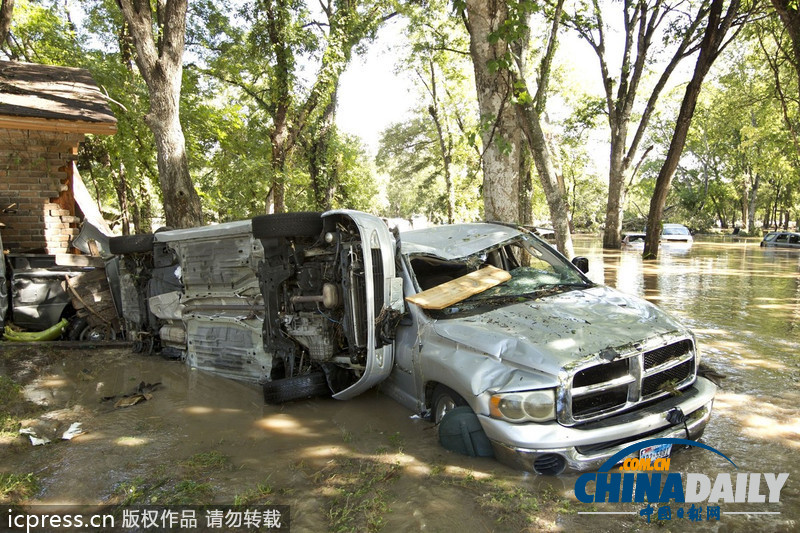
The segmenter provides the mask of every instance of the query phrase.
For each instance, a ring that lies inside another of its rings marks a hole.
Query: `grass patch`
[[[442,484],[459,487],[470,493],[477,506],[499,524],[517,531],[536,529],[538,521],[543,515],[562,514],[571,514],[575,512],[569,501],[550,486],[535,492],[508,481],[491,478],[477,478],[470,472],[462,475],[446,474],[434,465],[428,478],[438,481]]]
[[[266,480],[256,485],[256,487],[235,495],[233,503],[236,506],[244,506],[256,504],[263,505],[267,505],[271,503],[268,498],[273,495],[273,490],[268,477]]]
[[[193,471],[199,471],[216,470],[221,469],[227,465],[229,461],[229,458],[217,451],[209,451],[211,452],[198,453],[181,463],[182,466],[187,469]]]
[[[0,375],[0,434],[17,434],[20,427],[18,416],[24,404],[20,386],[8,377]]]
[[[175,476],[174,469],[165,464],[156,465],[147,477],[138,477],[120,484],[114,492],[111,503],[126,505],[144,504],[155,505],[206,505],[213,501],[215,491],[208,478],[209,473],[220,470],[228,466],[230,459],[217,451],[211,451],[193,455],[179,463],[180,468]]]
[[[36,476],[31,473],[24,474],[0,473],[0,504],[19,504],[24,502],[33,496],[39,489],[39,482]]]
[[[401,468],[400,463],[389,463],[368,459],[335,459],[322,469],[310,474],[311,481],[320,487],[323,493],[330,495],[327,513],[330,531],[338,533],[361,531],[374,532],[380,531],[385,525],[385,515],[391,511],[389,504],[392,498],[388,494],[389,484],[399,475]]]
[[[117,486],[112,499],[114,503],[125,506],[141,504],[148,505],[205,505],[213,502],[214,490],[211,484],[201,480],[189,479],[175,480],[164,477],[146,478],[138,477]]]

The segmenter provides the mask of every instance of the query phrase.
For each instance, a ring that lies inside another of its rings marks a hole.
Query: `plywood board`
[[[406,298],[406,300],[423,308],[437,310],[445,308],[511,279],[511,275],[507,271],[491,266],[487,266],[481,269]]]

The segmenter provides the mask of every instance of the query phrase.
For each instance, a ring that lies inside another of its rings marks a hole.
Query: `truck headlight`
[[[493,394],[490,399],[490,415],[495,418],[501,419],[516,423],[529,421],[538,422],[543,422],[555,419],[555,395],[553,389],[545,389],[533,391]]]

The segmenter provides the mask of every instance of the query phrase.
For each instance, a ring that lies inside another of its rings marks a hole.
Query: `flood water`
[[[571,493],[577,476],[544,477],[516,472],[491,460],[461,457],[440,449],[432,426],[374,390],[351,401],[316,399],[277,407],[264,405],[259,388],[191,370],[179,363],[113,349],[69,353],[54,358],[25,389],[29,398],[54,410],[50,422],[61,427],[80,420],[87,432],[74,440],[35,448],[17,443],[0,448],[0,471],[33,472],[42,480],[36,502],[92,504],[113,501],[127,482],[154,476],[185,475],[184,462],[196,454],[214,451],[226,457],[226,466],[205,474],[202,480],[213,486],[213,502],[227,503],[262,482],[270,485],[269,503],[290,505],[294,531],[326,531],[333,528],[332,511],[350,501],[341,495],[348,491],[358,494],[358,480],[377,475],[371,498],[382,498],[383,506],[363,512],[380,512],[379,523],[354,522],[353,530],[416,531],[519,531],[521,523],[498,515],[488,503],[497,499],[500,488],[521,487],[536,495],[547,493],[551,502],[560,498],[570,503],[540,506],[527,522],[529,529],[614,531],[656,528],[638,515],[639,504],[580,504]],[[605,252],[596,238],[576,238],[576,252],[589,257],[591,279],[649,299],[681,319],[695,331],[704,360],[725,375],[703,441],[728,456],[738,467],[738,471],[718,455],[695,447],[673,455],[670,471],[704,473],[713,480],[718,473],[790,473],[778,503],[722,504],[720,521],[690,523],[685,519],[661,523],[661,530],[688,529],[786,531],[800,528],[800,391],[800,252],[761,249],[756,241],[700,240],[687,252],[665,251],[656,262],[644,264],[638,251]],[[100,398],[129,392],[140,382],[162,383],[150,400],[121,410]],[[625,515],[580,515],[584,511],[629,512]],[[780,514],[725,514],[736,512],[768,512]]]
[[[721,520],[704,526],[722,530],[788,531],[800,528],[800,349],[800,251],[760,248],[758,240],[701,239],[688,250],[663,249],[657,261],[643,262],[640,251],[605,251],[595,239],[576,239],[577,252],[590,258],[590,276],[593,280],[645,298],[678,317],[695,332],[703,360],[726,376],[716,396],[712,417],[702,441],[725,454],[738,465],[738,471],[718,455],[699,449],[691,449],[673,455],[670,471],[703,473],[713,480],[720,473],[760,473],[789,472],[789,477],[781,493],[781,503],[721,504]],[[725,515],[725,512],[779,512],[779,515]],[[598,505],[598,510],[616,510],[614,504]],[[673,519],[672,528],[681,529],[682,522]],[[588,523],[588,517],[577,517],[578,524]],[[641,522],[643,518],[636,516],[625,523]],[[610,521],[621,521],[620,517],[600,519]],[[682,527],[698,527],[695,522]],[[767,491],[762,480],[762,494]]]

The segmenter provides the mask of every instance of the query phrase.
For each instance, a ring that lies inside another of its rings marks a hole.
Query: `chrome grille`
[[[683,339],[673,343],[648,350],[644,349],[624,354],[610,362],[597,358],[578,368],[564,381],[561,397],[563,401],[559,410],[559,421],[566,425],[572,425],[605,417],[634,408],[639,404],[667,395],[692,383],[696,373],[696,360],[694,347],[692,339]]]
[[[660,348],[649,351],[644,354],[644,369],[647,370],[660,365],[672,359],[678,358],[692,350],[692,341],[686,338],[685,340]]]

